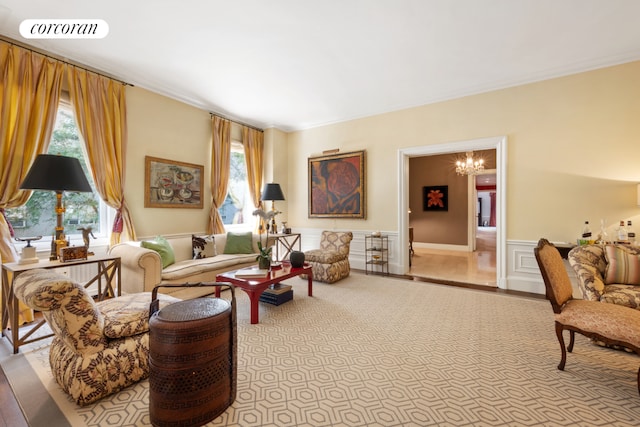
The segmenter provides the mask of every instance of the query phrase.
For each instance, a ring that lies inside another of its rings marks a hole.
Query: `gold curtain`
[[[231,122],[218,116],[212,115],[212,143],[211,166],[210,180],[211,188],[212,201],[207,229],[210,234],[214,234],[224,233],[225,229],[220,215],[218,210],[224,202],[227,194],[228,183],[230,171],[231,131]]]
[[[0,40],[0,209],[16,207],[26,204],[31,192],[18,190],[37,154],[46,153],[55,121],[61,89],[61,83],[65,67],[63,63],[49,59],[41,55]],[[18,258],[9,227],[4,215],[0,215],[0,262],[15,262]],[[20,323],[33,320],[33,311],[20,304]]]
[[[65,64],[36,53],[5,42],[0,40],[0,127],[0,209],[22,206],[27,201],[32,192],[18,190],[37,154],[46,153],[54,126],[61,89],[61,82],[64,74]],[[9,228],[3,215],[0,215],[0,254],[3,262],[17,261],[17,254],[11,239]]]
[[[264,132],[244,126],[243,125],[242,132],[243,142],[245,157],[247,168],[247,178],[251,197],[255,207],[260,207],[261,200],[260,200],[263,177],[263,163],[264,141]]]
[[[71,100],[74,106],[77,124],[85,142],[92,174],[96,188],[101,197],[108,205],[117,210],[110,239],[111,245],[119,243],[123,233],[125,240],[135,240],[135,229],[124,196],[125,168],[125,158],[127,135],[125,85],[112,79],[71,66],[68,71]]]

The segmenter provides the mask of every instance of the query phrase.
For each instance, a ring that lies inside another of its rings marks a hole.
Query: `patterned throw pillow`
[[[156,236],[153,241],[141,241],[141,247],[142,247],[156,251],[160,255],[163,267],[164,268],[170,265],[175,263],[175,255],[172,247],[168,241],[164,237],[160,236]]]
[[[192,235],[192,259],[197,259],[208,258],[216,256],[217,254],[215,243],[215,235],[204,235],[200,236]]]
[[[605,272],[605,284],[621,284],[640,285],[640,255],[629,252],[624,246],[612,245],[605,245],[605,257],[607,261],[607,266]]]

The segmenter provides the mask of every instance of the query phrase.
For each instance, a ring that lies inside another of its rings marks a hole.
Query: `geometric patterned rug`
[[[640,359],[635,355],[596,346],[577,335],[573,353],[568,354],[565,371],[557,370],[561,352],[555,335],[551,305],[543,300],[351,272],[351,277],[331,285],[314,282],[314,297],[306,296],[306,281],[295,278],[285,282],[294,286],[294,300],[278,306],[260,303],[260,324],[250,325],[248,296],[241,290],[236,291],[238,322],[238,391],[235,403],[207,426],[595,426],[638,426],[640,418],[640,400],[636,380]],[[6,339],[1,341],[0,361],[31,426],[149,426],[147,380],[87,407],[79,408],[60,391],[50,375],[47,341],[21,347],[20,355],[11,355]]]

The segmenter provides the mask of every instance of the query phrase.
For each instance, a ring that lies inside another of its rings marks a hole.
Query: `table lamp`
[[[60,248],[66,246],[66,239],[64,234],[63,217],[65,209],[62,203],[62,195],[64,191],[87,192],[93,191],[83,171],[80,163],[77,158],[46,154],[42,154],[37,156],[19,189],[32,190],[46,190],[55,191],[56,195],[56,206],[55,210],[57,217],[54,240],[52,244],[50,260],[57,259]]]
[[[261,194],[261,200],[266,201],[272,201],[272,211],[275,211],[275,200],[285,200],[284,196],[281,189],[280,185],[276,183],[266,183]],[[275,221],[275,215],[273,215],[271,227],[274,233],[277,229]]]

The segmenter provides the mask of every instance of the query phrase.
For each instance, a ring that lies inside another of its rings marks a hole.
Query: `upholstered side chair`
[[[350,275],[350,266],[349,259],[350,243],[353,238],[352,232],[338,232],[324,230],[321,235],[320,248],[311,250],[305,252],[305,261],[312,265],[313,276],[313,280],[328,283],[334,283]],[[306,275],[302,275],[300,277],[306,279]]]
[[[554,312],[556,333],[561,349],[561,360],[558,366],[559,371],[565,369],[567,351],[572,353],[576,332],[585,336],[602,342],[608,345],[623,347],[640,355],[640,311],[614,304],[604,304],[597,301],[573,299],[571,282],[560,254],[555,246],[545,239],[540,239],[534,251],[544,282],[547,296]],[[565,329],[569,331],[570,341],[566,348],[563,333]],[[637,377],[639,394],[640,392],[640,368]]]
[[[80,406],[87,405],[149,376],[149,307],[152,299],[150,292],[125,295],[95,303],[83,286],[71,280],[66,276],[51,270],[33,269],[22,273],[16,278],[14,291],[18,299],[33,309],[41,312],[54,334],[50,349],[49,360],[52,373],[60,387]],[[166,305],[180,300],[160,294],[160,306]]]

